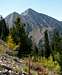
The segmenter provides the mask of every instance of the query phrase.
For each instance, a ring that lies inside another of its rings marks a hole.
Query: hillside
[[[27,9],[26,11],[20,14],[19,14],[16,12],[14,12],[10,14],[4,19],[3,19],[1,15],[0,18],[0,26],[1,30],[0,47],[0,74],[4,74],[9,75],[9,74],[13,75],[15,74],[20,75],[22,74],[27,75],[31,73],[31,75],[51,75],[51,74],[55,75],[59,75],[59,74],[62,69],[62,36],[61,38],[59,34],[57,36],[56,34],[53,36],[54,38],[50,44],[50,40],[51,42],[50,37],[51,39],[54,31],[55,30],[56,30],[61,33],[62,33],[62,22],[55,19],[51,17],[50,17],[47,15],[40,13],[37,12],[31,9]],[[4,37],[3,34],[4,35],[7,33],[9,34],[7,35],[6,36],[6,39],[7,40],[2,39],[2,37],[5,38],[5,36]],[[8,32],[7,31],[7,30],[3,28],[7,28],[8,25],[9,27]],[[24,28],[23,24],[22,23],[25,23],[25,29]],[[13,28],[13,29],[9,31],[9,30],[12,26]],[[29,35],[27,37],[27,34],[26,34],[27,31]],[[18,16],[19,18],[16,20],[16,19]],[[27,38],[30,37],[31,39]],[[15,20],[16,21],[16,25],[15,22]],[[20,21],[21,18],[21,22]],[[25,31],[26,29],[26,31],[25,33]],[[4,32],[5,32],[4,34],[3,33]],[[31,40],[32,38],[32,42]],[[14,26],[16,27],[13,27]]]

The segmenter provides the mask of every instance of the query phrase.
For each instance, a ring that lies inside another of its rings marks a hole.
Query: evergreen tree
[[[53,38],[51,44],[52,48],[50,49],[52,49],[52,53],[53,59],[54,61],[56,59],[55,55],[58,55],[56,54],[61,53],[62,47],[62,42],[61,37],[58,31],[54,31]]]
[[[18,49],[18,57],[27,56],[29,53],[30,55],[31,49],[31,39],[28,38],[28,34],[25,32],[24,25],[26,24],[22,24],[20,19],[19,16],[16,20],[15,25],[16,26],[12,28],[14,29],[10,29],[13,31],[11,31],[13,38],[17,45],[19,42],[20,47]]]
[[[61,68],[61,72],[62,70],[62,35],[61,37],[58,31],[54,31],[54,33],[52,43],[52,54],[53,52],[52,56],[53,54],[53,59],[57,61],[58,61],[59,64]],[[60,74],[62,75],[62,73]]]
[[[39,46],[39,56],[40,56],[44,57],[45,55],[44,42],[43,44],[44,40],[40,39],[38,46]]]
[[[51,52],[50,46],[49,43],[48,34],[47,29],[44,33],[45,45],[45,57],[48,58],[50,56]]]
[[[54,31],[54,33],[52,43],[52,50],[56,52],[59,52],[61,50],[61,46],[60,48],[61,44],[60,46],[61,42],[61,38],[58,31]]]
[[[7,36],[8,36],[9,30],[9,28],[7,27],[4,19],[3,19],[1,20],[0,21],[0,39],[1,39],[5,41]]]

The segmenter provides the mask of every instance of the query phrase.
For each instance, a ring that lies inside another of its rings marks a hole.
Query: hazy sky
[[[62,20],[62,0],[0,0],[0,15],[2,15],[4,17],[11,13],[15,11],[21,14],[21,12],[22,12],[27,9],[30,8],[31,8],[37,11],[38,12],[46,14],[59,20]]]

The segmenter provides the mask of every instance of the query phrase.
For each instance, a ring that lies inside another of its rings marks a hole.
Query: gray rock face
[[[31,27],[32,28],[34,28],[39,27],[40,29],[44,27],[48,27],[46,28],[50,27],[53,28],[57,28],[57,30],[61,30],[62,28],[62,23],[61,25],[60,21],[57,20],[44,14],[38,13],[37,12],[32,10],[33,9],[29,9],[27,10],[23,13],[21,14],[25,22],[29,24]]]
[[[20,16],[18,13],[14,12],[10,14],[5,18],[5,20],[7,24],[7,26],[8,24],[10,29],[14,24],[16,20],[17,17],[21,17]]]
[[[42,37],[43,39],[43,35],[45,34],[43,34],[46,28],[50,33],[51,30],[51,32],[55,29],[61,32],[62,32],[62,23],[59,21],[47,15],[40,13],[37,12],[31,9],[27,9],[26,11],[20,14],[19,14],[15,12],[9,15],[5,18],[6,23],[9,25],[9,28],[13,26],[16,19],[16,17],[20,17],[22,21],[22,22],[26,24],[25,28],[28,33],[29,31],[29,38],[31,35],[32,39],[33,40],[34,40],[37,44]]]

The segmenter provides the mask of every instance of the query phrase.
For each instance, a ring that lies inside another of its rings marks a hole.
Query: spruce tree
[[[7,35],[8,37],[9,31],[9,29],[7,25],[6,24],[5,20],[3,19],[1,20],[0,21],[0,39],[4,40],[5,42]]]
[[[58,31],[54,31],[54,33],[52,43],[52,50],[58,52],[59,52],[60,49],[61,51],[61,46],[60,48],[61,44],[60,46],[61,42],[61,38]]]
[[[51,51],[49,43],[48,34],[47,29],[44,33],[45,45],[45,56],[47,59],[50,55]]]
[[[31,50],[31,39],[28,38],[28,35],[25,31],[25,27],[24,29],[25,24],[22,23],[19,17],[16,19],[15,25],[12,30],[11,32],[15,42],[17,42],[15,43],[20,45],[18,49],[18,53],[17,56],[19,57],[28,56],[26,55],[30,54]]]

